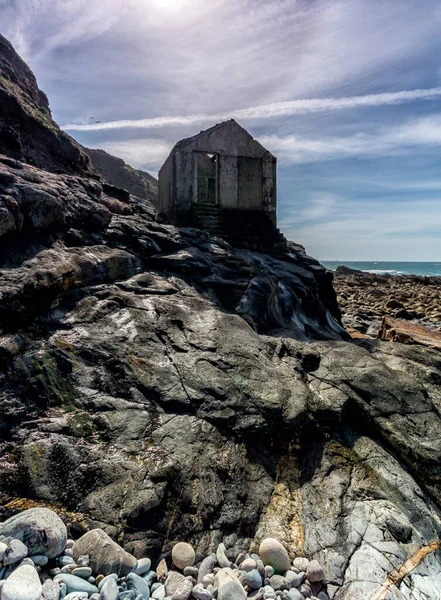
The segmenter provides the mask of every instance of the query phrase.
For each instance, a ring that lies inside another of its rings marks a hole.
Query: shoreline
[[[441,276],[403,275],[382,274],[355,270],[341,265],[333,272],[334,280],[334,286],[341,311],[343,324],[352,337],[367,336],[373,338],[377,338],[383,316],[387,316],[412,322],[441,332]]]

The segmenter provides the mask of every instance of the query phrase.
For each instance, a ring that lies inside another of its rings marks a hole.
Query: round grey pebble
[[[165,585],[161,584],[155,584],[152,587],[152,597],[156,600],[164,600],[165,596],[166,596]],[[154,589],[153,591],[153,588],[155,586],[159,586]]]
[[[245,559],[241,564],[241,570],[248,572],[252,571],[252,570],[257,568],[257,562],[250,558],[249,559]]]
[[[308,558],[302,557],[296,557],[293,562],[294,567],[295,567],[301,571],[305,571],[305,573],[308,566],[309,562]]]
[[[74,564],[74,561],[72,557],[71,556],[63,555],[64,556],[60,556],[58,560],[59,565],[62,567],[66,566],[70,564]]]
[[[306,572],[306,578],[311,582],[319,582],[325,580],[325,575],[323,569],[320,564],[317,560],[313,560],[309,562]]]
[[[11,565],[16,563],[20,561],[28,555],[28,549],[26,545],[22,541],[18,539],[12,539],[5,550],[3,560],[4,565]]]
[[[274,590],[278,590],[289,589],[291,588],[291,584],[286,578],[281,575],[273,575],[270,579],[270,584]]]
[[[118,577],[115,573],[111,573],[103,578],[99,583],[98,586],[98,590],[100,593],[105,584],[109,579],[114,579],[115,583],[117,581]]]
[[[198,577],[198,573],[199,571],[197,567],[193,566],[188,566],[184,568],[183,573],[185,577],[189,576],[193,577],[197,579]]]
[[[148,572],[150,571],[151,565],[151,561],[149,558],[145,557],[138,560],[137,566],[134,572],[138,575],[143,575]]]
[[[89,567],[85,566],[81,566],[76,568],[72,570],[72,574],[82,578],[87,579],[92,575],[92,569]]]
[[[329,600],[329,596],[323,591],[322,591],[317,595],[318,600]]]
[[[258,570],[254,569],[247,573],[246,583],[252,590],[260,589],[262,585],[262,578]]]
[[[44,555],[34,555],[29,558],[33,561],[33,562],[35,565],[40,566],[45,566],[48,562],[48,557]]]

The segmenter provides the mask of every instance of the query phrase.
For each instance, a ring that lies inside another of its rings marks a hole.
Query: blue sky
[[[102,148],[155,175],[174,142],[233,116],[278,157],[278,214],[280,227],[288,237],[304,245],[310,254],[322,260],[441,260],[441,2],[427,0],[183,0],[0,0],[0,29],[35,72],[41,88],[48,94],[55,120],[84,145]]]

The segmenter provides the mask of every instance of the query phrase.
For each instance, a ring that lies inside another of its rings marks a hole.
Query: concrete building
[[[159,172],[159,211],[170,223],[182,226],[188,225],[201,227],[223,235],[231,234],[240,222],[254,223],[254,229],[276,230],[276,158],[235,121],[233,119],[216,125],[192,137],[179,141],[174,147]]]

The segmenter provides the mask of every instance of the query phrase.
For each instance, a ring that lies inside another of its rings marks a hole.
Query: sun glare
[[[170,13],[176,13],[180,12],[184,9],[190,4],[189,0],[152,0],[153,6],[159,11]]]

